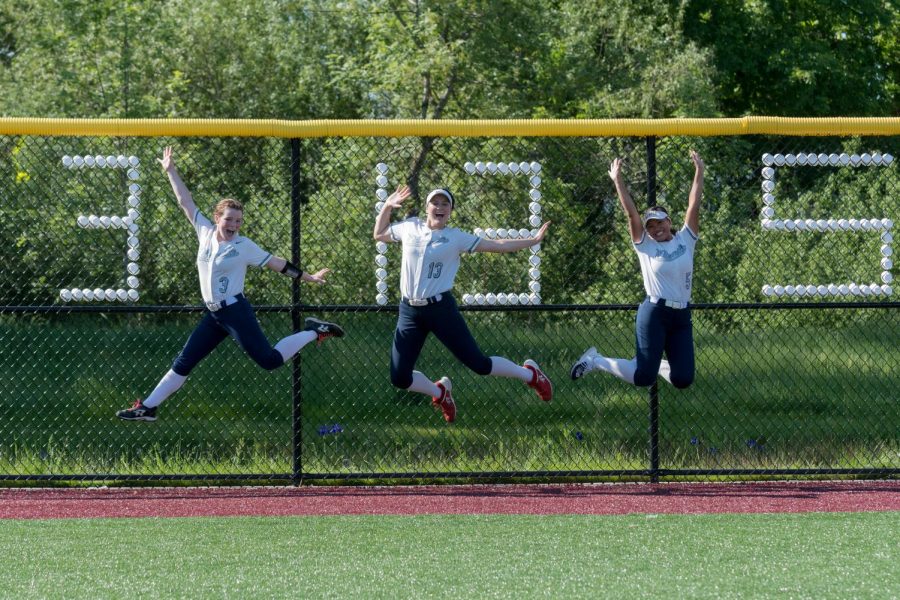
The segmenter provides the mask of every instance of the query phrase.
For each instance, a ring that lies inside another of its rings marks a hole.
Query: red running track
[[[581,514],[614,515],[637,513],[675,514],[900,511],[900,480],[863,482],[808,482],[620,484],[411,486],[383,487],[251,487],[20,489],[0,489],[0,519],[42,519],[65,518],[328,515],[505,514]]]

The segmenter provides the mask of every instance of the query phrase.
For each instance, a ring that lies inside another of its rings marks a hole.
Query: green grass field
[[[900,580],[896,576],[900,522],[896,513],[811,513],[801,514],[570,516],[474,516],[119,519],[32,521],[0,521],[0,596],[7,598],[257,597],[482,598],[608,597],[623,598],[894,598],[900,595]]]
[[[633,356],[632,312],[531,314],[512,317],[494,313],[467,313],[467,320],[485,352],[519,360],[535,357],[555,383],[555,400],[547,406],[518,380],[480,377],[468,371],[431,338],[417,367],[432,377],[451,376],[459,409],[458,422],[448,428],[424,397],[393,389],[387,375],[394,314],[324,314],[346,326],[347,337],[302,350],[303,468],[308,473],[588,470],[647,468],[647,393],[600,373],[576,382],[568,380],[569,367],[589,344],[610,355]],[[142,315],[109,318],[73,314],[56,323],[0,323],[0,378],[13,383],[0,389],[0,474],[154,473],[290,473],[291,407],[290,367],[270,373],[259,369],[228,339],[193,372],[186,386],[160,409],[160,421],[154,424],[120,423],[112,414],[138,396],[147,394],[169,366],[195,324],[196,316]],[[698,370],[696,384],[684,392],[660,386],[660,454],[663,468],[896,468],[900,462],[900,406],[896,401],[896,311],[878,311],[870,323],[854,317],[839,327],[823,327],[815,310],[747,314],[729,328],[701,310],[694,315]],[[290,331],[284,315],[260,313],[263,327],[273,341]]]

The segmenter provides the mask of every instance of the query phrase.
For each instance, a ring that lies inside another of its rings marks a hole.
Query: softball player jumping
[[[640,215],[622,179],[622,160],[616,157],[611,164],[609,174],[614,182],[621,205],[629,219],[629,228],[634,248],[638,254],[647,298],[639,305],[636,321],[636,357],[630,360],[604,357],[591,346],[571,368],[570,375],[574,381],[592,370],[601,369],[637,386],[650,386],[656,381],[657,373],[677,388],[687,388],[694,380],[695,364],[690,303],[694,250],[699,232],[699,215],[704,179],[704,162],[693,149],[690,156],[695,168],[684,225],[678,232],[674,231],[667,210],[659,205],[651,207]],[[664,352],[668,360],[661,359]]]
[[[244,280],[248,266],[263,267],[309,282],[324,284],[330,269],[323,269],[314,274],[306,273],[286,260],[264,251],[251,240],[238,234],[243,222],[243,206],[235,200],[223,199],[215,206],[213,223],[200,213],[174,165],[171,148],[167,147],[160,162],[170,181],[180,207],[196,230],[199,242],[197,265],[202,295],[207,311],[172,366],[145,400],[137,400],[132,407],[115,413],[120,419],[136,421],[156,421],[156,408],[182,386],[193,368],[230,334],[252,359],[265,369],[273,370],[281,366],[307,344],[315,340],[321,341],[330,337],[340,337],[345,334],[338,325],[312,318],[306,318],[304,330],[283,338],[273,348],[262,331],[252,307],[243,294]]]
[[[552,398],[552,384],[533,360],[527,360],[520,366],[505,358],[497,356],[488,357],[482,353],[462,317],[451,291],[462,253],[483,252],[506,253],[525,249],[541,242],[550,222],[545,223],[534,238],[490,240],[447,226],[455,201],[453,195],[445,189],[435,189],[426,198],[426,221],[415,217],[391,224],[390,215],[411,195],[408,186],[401,186],[387,198],[377,218],[374,229],[374,239],[385,243],[396,242],[402,243],[401,286],[402,297],[391,355],[391,382],[397,387],[431,396],[433,406],[441,410],[446,421],[453,422],[456,415],[456,406],[451,393],[451,380],[445,376],[434,382],[414,368],[428,334],[432,333],[465,365],[478,374],[518,378],[536,390],[541,399],[549,402]]]

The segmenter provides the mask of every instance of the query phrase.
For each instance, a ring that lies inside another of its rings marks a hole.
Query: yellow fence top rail
[[[813,118],[743,117],[726,119],[630,119],[460,120],[318,120],[296,121],[285,120],[195,119],[66,119],[44,118],[0,118],[0,135],[139,137],[269,137],[292,138],[357,137],[602,137],[781,135],[802,136],[887,136],[900,134],[900,118]]]

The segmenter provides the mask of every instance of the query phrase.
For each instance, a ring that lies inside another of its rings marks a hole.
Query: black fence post
[[[649,403],[649,450],[650,462],[649,475],[651,483],[658,483],[659,479],[659,411],[658,388],[656,381],[648,389]],[[647,157],[647,206],[652,206],[656,204],[656,137],[646,137]]]
[[[292,361],[292,483],[297,486],[302,483],[303,472],[302,459],[302,413],[301,354],[297,352]],[[301,201],[300,178],[300,139],[294,138],[290,140],[290,161],[291,227],[291,259],[294,264],[298,265],[302,264],[300,254],[300,211]],[[292,331],[298,331],[300,327],[300,279],[294,279],[292,283],[292,305],[290,310],[292,326]]]

